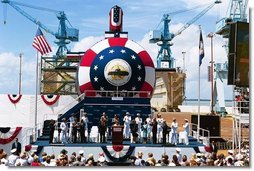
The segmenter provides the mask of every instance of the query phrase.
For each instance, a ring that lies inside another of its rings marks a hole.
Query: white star
[[[130,57],[135,60],[137,58],[133,55]]]
[[[138,65],[137,69],[138,68],[140,71],[141,69],[141,65]]]
[[[98,77],[94,77],[94,81],[97,82],[98,82]]]
[[[132,91],[135,91],[136,89],[135,85],[133,88],[132,86]]]
[[[100,87],[100,90],[103,91],[104,91],[104,87]]]
[[[110,52],[108,53],[114,53],[114,50],[112,49],[108,51]]]
[[[98,65],[95,65],[94,68],[95,72],[98,68]]]
[[[142,79],[139,75],[138,80],[138,81],[142,81],[140,80]]]
[[[104,59],[104,56],[102,54],[99,58],[100,60]]]
[[[123,53],[126,53],[126,50],[123,49],[119,52]]]

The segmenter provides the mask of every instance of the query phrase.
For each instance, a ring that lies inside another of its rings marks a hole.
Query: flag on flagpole
[[[39,27],[33,41],[32,46],[40,52],[41,54],[42,55],[52,52],[52,50],[50,46],[44,36],[41,30],[40,29]]]
[[[204,45],[203,40],[201,26],[200,29],[200,33],[199,48],[199,65],[200,67],[202,63],[202,59],[204,58]]]

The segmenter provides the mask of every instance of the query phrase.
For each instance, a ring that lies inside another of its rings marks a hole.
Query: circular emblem
[[[132,70],[130,66],[125,60],[119,59],[113,59],[115,60],[111,60],[105,67],[104,71],[104,75],[107,81],[111,84],[115,86],[121,86],[125,84],[130,80],[132,72]]]
[[[89,49],[88,49],[84,55],[81,59],[78,70],[78,82],[77,80],[79,91],[82,93],[87,92],[91,92],[88,96],[95,96],[97,91],[129,91],[134,92],[138,95],[143,97],[147,97],[152,95],[153,89],[155,85],[155,70],[153,62],[149,55],[141,46],[134,42],[126,38],[110,38],[101,41],[97,43]]]

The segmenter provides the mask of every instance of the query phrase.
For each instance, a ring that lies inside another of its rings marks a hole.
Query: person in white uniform
[[[189,143],[188,137],[189,133],[189,126],[188,119],[183,120],[186,122],[183,124],[183,125],[185,136],[184,141],[187,146]]]
[[[124,123],[124,127],[123,134],[124,138],[130,138],[130,127],[131,117],[129,112],[126,112],[126,114],[123,119]]]
[[[86,112],[85,112],[82,117],[81,120],[83,120],[83,126],[84,130],[85,142],[89,141],[88,140],[88,124],[89,120]]]
[[[61,132],[62,136],[61,134],[62,139],[61,140],[63,144],[67,143],[67,133],[69,128],[68,127],[67,121],[64,117],[63,120],[63,121],[60,126]]]
[[[141,130],[142,118],[139,116],[141,116],[140,113],[137,113],[137,118],[136,116],[135,121],[138,126],[138,131],[137,131],[139,139],[138,141],[141,142]]]
[[[162,142],[162,134],[163,130],[162,127],[164,120],[161,116],[162,115],[158,113],[157,116],[157,118],[156,119],[158,124],[157,125],[157,142],[160,143]]]
[[[73,134],[72,136],[73,130],[74,116],[75,114],[74,113],[70,115],[72,116],[69,118],[70,127],[69,128],[69,137],[71,142],[73,142]]]
[[[146,119],[147,125],[147,141],[150,142],[152,141],[151,137],[153,136],[151,136],[152,132],[152,116],[150,113]]]
[[[173,121],[171,125],[171,132],[172,136],[171,137],[171,143],[176,145],[177,143],[177,139],[178,127],[178,123],[177,123],[175,118],[173,118]]]

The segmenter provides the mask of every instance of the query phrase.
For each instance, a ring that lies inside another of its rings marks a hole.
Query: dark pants
[[[106,140],[105,136],[105,132],[107,131],[100,131],[100,141],[101,143],[105,143],[106,142],[105,138]]]
[[[163,133],[162,142],[165,146],[166,143],[166,135],[168,134]]]
[[[49,143],[52,143],[53,142],[54,130],[50,130],[50,134]]]
[[[79,134],[80,132],[81,143],[85,143],[85,140],[84,129],[80,129]]]
[[[157,131],[155,132],[153,132],[153,144],[156,144],[157,138]]]
[[[76,143],[77,141],[77,129],[74,128],[72,132],[73,143]]]

